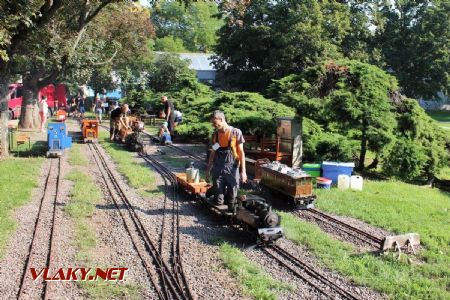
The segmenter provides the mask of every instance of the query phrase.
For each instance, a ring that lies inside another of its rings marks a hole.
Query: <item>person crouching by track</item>
[[[122,112],[122,108],[118,106],[117,102],[114,102],[113,105],[110,115],[110,140],[113,141],[118,133],[120,116],[121,116]]]
[[[121,108],[121,114],[117,126],[118,124],[118,129],[119,133],[118,134],[120,139],[124,144],[125,142],[125,138],[126,138],[128,134],[130,134],[132,130],[131,129],[129,119],[127,116],[129,112],[129,108],[127,104],[123,104]]]
[[[229,126],[226,121],[224,113],[220,111],[214,111],[211,117],[211,122],[215,130],[212,136],[212,145],[206,173],[207,182],[211,173],[215,195],[214,194],[216,205],[222,205],[227,199],[230,212],[235,212],[236,199],[238,194],[240,177],[245,184],[247,180],[245,160],[245,155],[243,145],[245,141],[240,129]]]
[[[172,141],[169,129],[168,128],[168,122],[166,121],[161,124],[159,132],[159,137],[162,144],[172,144]]]

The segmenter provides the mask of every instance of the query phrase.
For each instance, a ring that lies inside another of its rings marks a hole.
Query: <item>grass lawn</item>
[[[450,130],[450,111],[427,111],[427,114],[432,118],[438,122],[440,127],[444,128],[442,129]]]
[[[151,196],[160,193],[156,185],[156,180],[154,174],[147,166],[136,161],[133,157],[131,152],[129,152],[121,146],[109,140],[109,134],[105,131],[99,131],[99,141],[108,154],[112,157],[116,164],[120,173],[127,179],[129,184],[134,188],[143,196]]]
[[[16,229],[16,223],[11,215],[15,209],[31,201],[32,190],[38,186],[39,173],[44,159],[42,158],[9,158],[0,162],[0,208],[0,257],[4,256],[4,251],[9,239]]]
[[[426,111],[429,116],[435,120],[439,122],[450,122],[450,111],[445,111],[441,110],[433,111],[429,110],[431,111]]]
[[[221,243],[219,250],[219,257],[223,260],[224,264],[232,273],[237,280],[245,294],[250,296],[255,299],[277,299],[276,295],[276,291],[292,289],[291,287],[279,281],[275,280],[262,270],[262,268],[256,264],[248,260],[240,250],[226,243]]]
[[[314,226],[301,221],[288,214],[284,214],[283,221],[287,237],[308,246],[329,267],[335,269],[359,282],[391,295],[394,299],[450,299],[448,288],[450,284],[450,194],[434,189],[428,189],[396,181],[365,181],[364,190],[360,192],[332,190],[317,190],[318,199],[317,204],[320,209],[342,215],[352,216],[365,221],[375,226],[381,227],[397,233],[418,232],[421,236],[421,240],[426,249],[421,252],[419,259],[412,258],[413,263],[395,261],[385,256],[377,258],[367,255],[354,255],[354,250],[351,246],[334,240]]]

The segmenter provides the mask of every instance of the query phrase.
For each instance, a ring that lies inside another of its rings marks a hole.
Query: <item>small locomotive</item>
[[[99,121],[97,120],[84,119],[83,121],[82,119],[82,131],[83,139],[84,143],[91,142],[97,142],[98,140],[98,133]]]
[[[49,123],[47,130],[47,142],[48,150],[46,154],[47,157],[58,157],[63,155],[65,149],[71,148],[72,144],[72,137],[69,137],[68,134],[67,127],[65,123]]]
[[[283,236],[283,231],[280,225],[280,216],[272,211],[271,206],[267,203],[265,199],[256,195],[251,195],[239,196],[235,205],[216,205],[213,200],[214,192],[211,185],[204,181],[192,182],[188,182],[188,177],[186,173],[175,173],[179,186],[182,190],[211,207],[215,211],[229,219],[235,224],[240,226],[256,236],[258,244],[271,244]]]

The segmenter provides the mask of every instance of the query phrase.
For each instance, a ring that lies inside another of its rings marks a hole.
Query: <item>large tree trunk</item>
[[[8,156],[8,130],[7,125],[9,117],[8,104],[8,92],[9,76],[0,73],[0,160]]]
[[[39,114],[38,98],[38,94],[39,90],[37,84],[37,80],[33,78],[28,80],[24,79],[23,86],[23,97],[21,109],[21,114],[20,118],[19,127],[23,129],[35,129],[40,127],[40,122],[41,122]]]
[[[359,171],[363,171],[364,170],[365,158],[367,150],[367,141],[366,126],[366,122],[367,121],[363,120],[363,126],[361,138],[361,147],[359,160],[358,169]]]

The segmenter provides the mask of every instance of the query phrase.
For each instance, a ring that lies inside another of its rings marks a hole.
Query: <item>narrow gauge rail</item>
[[[360,299],[344,289],[337,284],[331,281],[325,276],[316,270],[311,266],[295,257],[285,250],[277,245],[273,245],[273,246],[262,248],[264,252],[290,271],[290,272],[310,285],[324,295],[334,300],[338,294],[342,299],[356,300]],[[291,265],[301,269],[301,270],[308,275],[303,274],[292,267]],[[331,288],[331,290],[325,289],[324,286]]]
[[[140,156],[156,170],[163,178],[166,190],[165,195],[163,213],[163,219],[160,240],[160,252],[162,253],[163,249],[162,249],[164,234],[165,215],[167,199],[167,190],[170,183],[172,190],[172,236],[171,249],[172,269],[177,277],[177,281],[179,285],[184,287],[190,298],[194,298],[191,290],[184,274],[180,248],[179,213],[178,183],[174,174],[167,168],[151,156],[140,153]]]
[[[335,283],[331,281],[312,267],[295,257],[277,245],[272,245],[267,247],[262,248],[265,253],[273,258],[290,271],[296,276],[300,278],[312,286],[327,297],[333,299],[336,297],[330,292],[319,285],[321,284],[330,287],[334,292],[344,299],[356,300],[360,299],[351,294]],[[186,150],[176,146],[170,145],[175,149],[185,153],[195,159],[203,161],[201,158],[192,154]],[[289,263],[290,263],[302,269],[308,276],[306,276],[290,266]],[[167,171],[171,177],[175,176],[168,169]],[[149,135],[154,139],[158,140],[156,137]],[[320,284],[314,283],[319,280]],[[278,257],[273,252],[278,253]]]
[[[371,234],[351,225],[341,221],[337,219],[332,216],[322,212],[316,209],[309,209],[305,211],[315,219],[321,222],[329,224],[334,226],[335,225],[339,226],[342,230],[346,234],[356,238],[368,244],[377,248],[381,248],[383,244],[383,240]]]
[[[37,285],[40,285],[40,299],[49,299],[49,290],[47,282],[42,278],[39,283],[33,282],[29,275],[31,265],[32,266],[45,268],[44,267],[50,268],[52,261],[52,251],[55,226],[56,204],[59,193],[61,168],[61,158],[57,158],[58,162],[56,168],[54,165],[54,159],[51,160],[50,167],[45,179],[44,189],[40,203],[32,237],[31,243],[29,247],[25,265],[23,271],[17,295],[17,299],[27,298],[27,292]],[[52,198],[51,213],[51,224],[48,224],[48,215],[46,215],[50,210],[49,203],[45,203],[48,197]],[[38,244],[46,244],[46,252],[44,253],[38,249]],[[50,191],[54,186],[55,190],[53,198]],[[45,256],[45,262],[43,265],[42,263],[44,259]]]
[[[109,188],[110,195],[116,207],[124,222],[126,228],[132,240],[145,268],[159,298],[164,300],[177,299],[184,299],[189,300],[194,299],[188,290],[182,287],[178,282],[177,276],[173,273],[164,261],[158,249],[151,239],[149,235],[123,189],[119,185],[118,181],[108,165],[105,158],[95,143],[88,145],[93,154],[95,160],[102,173],[104,181]],[[146,252],[140,251],[133,233],[133,229],[138,233],[139,237],[144,245]],[[148,258],[151,259],[155,268],[152,268]],[[126,210],[125,214],[121,209],[122,203]],[[157,269],[158,277],[154,276],[154,269]],[[127,222],[126,214],[128,215],[132,223]],[[113,189],[116,193],[112,193]],[[135,227],[132,229],[131,226]]]
[[[304,211],[317,220],[328,224],[334,226],[339,226],[342,230],[346,234],[356,238],[372,246],[377,248],[381,248],[383,244],[383,240],[373,235],[358,228],[341,221],[331,216],[316,209],[312,208]],[[202,158],[180,147],[173,145],[167,145],[174,149],[180,151],[201,162],[205,164]],[[151,134],[145,133],[155,140],[159,141],[159,139]],[[300,212],[296,214],[299,215]]]
[[[181,152],[198,161],[206,166],[207,164],[204,160],[204,159],[199,156],[192,153],[178,146],[171,144],[166,145],[166,146],[172,149],[174,149]],[[158,142],[160,142],[160,139],[157,137],[145,131],[142,132],[152,139]]]

